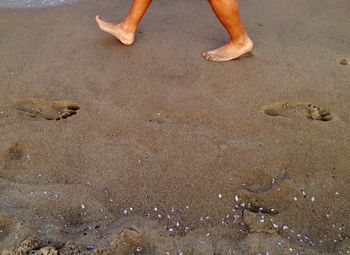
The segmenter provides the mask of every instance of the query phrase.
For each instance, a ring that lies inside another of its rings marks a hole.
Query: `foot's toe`
[[[211,55],[209,52],[205,52],[204,51],[203,56],[206,60],[210,60],[209,59]]]
[[[217,56],[215,55],[211,55],[210,59],[208,60],[212,61],[216,61],[214,60],[217,59]]]
[[[208,51],[204,52],[203,51],[202,56],[205,58],[207,58],[208,54]]]
[[[214,54],[208,54],[206,57],[207,60],[212,61],[216,61],[214,60],[218,57]]]
[[[228,56],[224,56],[218,54],[212,55],[211,56],[211,57],[207,59],[214,62],[225,62],[236,59],[237,58],[235,58]]]
[[[207,60],[211,60],[213,57],[213,55],[209,54],[207,54],[206,57]]]
[[[103,17],[101,15],[97,15],[96,18],[97,21],[105,21]]]
[[[231,60],[226,57],[218,55],[216,55],[212,61],[217,62],[224,62],[229,60]]]
[[[210,55],[209,59],[210,61],[214,61],[216,58],[216,56],[214,55]]]
[[[102,19],[103,18],[99,15],[98,14],[95,18],[96,22],[100,22]]]
[[[203,52],[203,57],[205,57],[207,59],[209,56],[214,55],[214,52],[210,51],[205,51],[207,52]]]
[[[106,21],[102,16],[98,15],[97,15],[95,19],[101,29],[106,25]]]
[[[213,51],[206,51],[208,52],[204,52],[203,55],[203,56],[206,60],[211,61],[217,62],[221,60],[222,56]]]

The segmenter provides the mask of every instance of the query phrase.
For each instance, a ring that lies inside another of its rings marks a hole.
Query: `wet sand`
[[[99,14],[116,21],[126,13],[129,1],[88,1],[45,9],[0,9],[0,250],[7,254],[22,254],[35,251],[39,254],[76,254],[80,253],[113,254],[345,254],[350,250],[350,114],[350,67],[346,60],[350,58],[349,1],[345,0],[288,0],[241,1],[241,11],[248,30],[255,43],[254,56],[223,64],[206,62],[201,56],[201,52],[218,46],[225,41],[226,35],[205,1],[168,0],[155,2],[140,27],[135,45],[127,47],[97,29],[93,16]]]

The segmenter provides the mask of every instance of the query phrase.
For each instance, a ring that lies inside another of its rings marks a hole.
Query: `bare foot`
[[[118,24],[112,23],[106,21],[99,15],[97,16],[96,17],[96,21],[98,24],[99,28],[103,31],[108,33],[116,37],[119,41],[125,45],[129,45],[133,44],[135,35],[135,33],[126,31],[122,26],[122,23]]]
[[[252,40],[248,37],[246,38],[245,38],[243,42],[236,42],[230,41],[223,46],[217,49],[210,51],[204,52],[202,56],[208,60],[218,62],[223,62],[232,60],[236,59],[245,54],[249,52],[253,49],[253,44]]]

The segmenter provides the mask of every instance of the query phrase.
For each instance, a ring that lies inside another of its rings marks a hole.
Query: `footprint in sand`
[[[272,182],[272,177],[262,171],[253,170],[248,172],[244,175],[242,179],[244,184],[242,188],[250,192],[257,193],[262,193],[267,192],[273,189],[274,186]]]
[[[271,191],[286,180],[290,178],[288,173],[282,170],[272,175],[260,169],[254,169],[244,173],[242,177],[242,181],[245,185],[242,185],[242,189],[249,191],[247,192],[258,193],[265,193]]]
[[[8,180],[12,182],[19,183],[27,183],[32,180],[27,178],[26,177],[31,164],[32,154],[32,150],[29,144],[23,141],[19,141],[11,145],[5,150],[0,152],[0,179]]]
[[[5,168],[9,166],[12,162],[21,162],[30,158],[27,152],[28,150],[28,144],[27,144],[23,142],[17,142],[12,145],[2,154],[0,154],[0,166],[2,166]]]
[[[273,116],[291,117],[294,115],[303,115],[308,118],[314,120],[324,121],[328,121],[332,120],[331,112],[317,105],[306,103],[271,103],[273,104],[264,105],[262,108],[263,112],[268,115]]]
[[[9,217],[5,215],[0,214],[0,241],[2,241],[4,239],[14,230],[15,224],[14,220]]]
[[[76,114],[80,107],[77,103],[66,101],[52,101],[39,98],[26,98],[16,103],[16,109],[29,116],[33,118],[43,118],[49,120],[57,120],[64,119]]]
[[[340,58],[336,61],[341,65],[346,66],[350,66],[350,58]]]
[[[116,252],[118,252],[118,254],[148,254],[149,251],[150,253],[150,245],[148,241],[146,240],[146,236],[140,231],[138,229],[132,228],[124,228],[119,234],[117,238],[116,245]]]

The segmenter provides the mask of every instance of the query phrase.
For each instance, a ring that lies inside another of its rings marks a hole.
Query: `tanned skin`
[[[221,47],[216,49],[204,52],[203,57],[208,60],[218,62],[230,61],[238,58],[244,54],[250,52],[253,48],[253,43],[247,34],[240,17],[238,4],[237,0],[208,0],[214,12],[221,23],[227,31],[230,37],[229,41]],[[112,23],[107,21],[100,16],[96,16],[96,20],[100,29],[105,32],[109,33],[117,38],[122,43],[126,45],[133,45],[135,38],[135,34],[139,24],[151,3],[153,0],[134,0],[128,14],[120,23]]]

